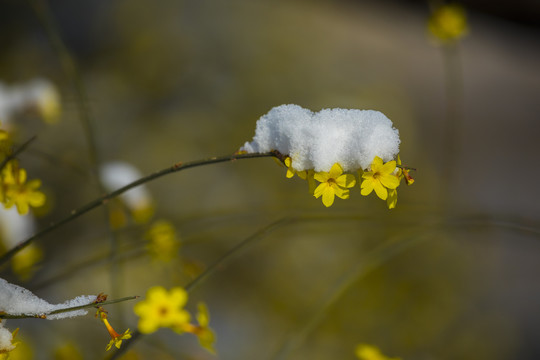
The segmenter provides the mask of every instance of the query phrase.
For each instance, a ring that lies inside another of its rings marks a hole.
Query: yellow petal
[[[336,188],[335,191],[335,195],[341,198],[342,199],[348,199],[350,193],[348,189],[338,188]]]
[[[392,160],[381,166],[380,171],[382,174],[392,174],[396,168],[396,162],[393,160]]]
[[[335,179],[337,179],[343,172],[343,170],[339,163],[335,163],[332,167],[329,172],[329,177]]]
[[[375,157],[371,165],[371,171],[376,172],[383,166],[383,161],[380,157],[376,156]]]
[[[379,179],[382,184],[386,187],[390,189],[394,189],[398,187],[400,183],[399,178],[394,175],[382,174]]]
[[[320,184],[319,184],[315,190],[314,192],[314,196],[317,198],[318,198],[324,194],[324,193],[329,187],[328,183],[324,182]]]
[[[373,187],[377,195],[380,199],[385,200],[387,199],[388,193],[387,189],[378,181],[374,181],[373,183]]]
[[[389,189],[388,191],[387,204],[389,209],[392,209],[396,207],[397,203],[397,190],[395,189]]]
[[[322,200],[323,204],[327,207],[329,207],[333,204],[335,195],[334,191],[331,187],[327,187],[329,188],[323,193]]]
[[[292,168],[288,167],[287,169],[286,176],[288,178],[292,178],[294,175],[294,170]]]
[[[316,180],[322,183],[326,182],[329,178],[330,178],[329,173],[323,172],[318,172],[313,174],[315,179]]]
[[[373,184],[373,180],[371,179],[366,179],[362,182],[361,187],[361,195],[366,196],[370,194],[373,190],[374,189]]]
[[[349,188],[354,187],[356,184],[356,179],[354,175],[350,174],[345,174],[343,175],[342,175],[336,179],[336,182],[339,186]]]

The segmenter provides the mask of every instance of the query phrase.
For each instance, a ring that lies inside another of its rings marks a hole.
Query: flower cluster
[[[367,196],[373,192],[381,199],[386,201],[389,209],[395,208],[397,203],[397,188],[400,184],[402,179],[410,186],[414,181],[410,175],[408,168],[402,166],[399,154],[396,161],[392,160],[385,163],[376,155],[368,169],[358,169],[358,175],[361,195]],[[313,170],[298,171],[291,167],[292,161],[288,155],[283,161],[287,169],[286,177],[291,178],[296,174],[301,178],[310,182],[310,192],[317,198],[322,198],[323,203],[326,207],[330,207],[334,202],[336,196],[342,199],[348,199],[350,195],[350,189],[356,186],[357,180],[354,174],[344,172],[342,166],[336,162],[328,172],[316,172]],[[315,181],[320,184],[314,185]]]
[[[188,299],[188,294],[183,288],[179,287],[173,288],[169,291],[160,286],[155,286],[148,290],[144,301],[137,303],[134,307],[135,314],[139,316],[138,329],[142,334],[150,334],[162,327],[167,327],[180,334],[188,332],[197,336],[202,347],[215,354],[213,345],[215,341],[215,337],[214,333],[209,326],[210,317],[206,305],[199,303],[196,318],[198,324],[190,323],[191,315],[184,307]]]

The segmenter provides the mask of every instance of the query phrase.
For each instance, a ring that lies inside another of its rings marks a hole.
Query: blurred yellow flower
[[[26,170],[18,167],[15,161],[10,161],[4,168],[2,172],[3,198],[3,203],[6,208],[11,208],[14,204],[17,208],[17,211],[22,215],[27,214],[30,206],[35,207],[39,207],[45,204],[46,197],[41,191],[37,190],[41,185],[41,182],[38,178],[27,182],[27,177]]]
[[[349,188],[353,187],[357,182],[353,174],[343,174],[343,168],[336,162],[332,167],[329,172],[318,172],[314,174],[314,178],[321,183],[317,187],[314,192],[314,196],[318,198],[322,196],[322,201],[325,206],[329,207],[333,204],[335,195],[345,200],[349,198]]]
[[[365,344],[361,344],[357,346],[356,351],[356,356],[361,360],[402,360],[399,358],[390,358],[388,357],[383,355],[377,347],[371,345]]]
[[[141,333],[148,334],[155,332],[161,327],[169,327],[177,331],[182,328],[183,324],[188,324],[190,320],[190,314],[182,308],[186,304],[188,297],[187,292],[182,288],[178,287],[172,288],[169,293],[165,288],[156,285],[148,290],[146,296],[146,300],[138,303],[134,306],[134,312],[139,317],[138,328]]]
[[[398,178],[393,174],[396,168],[396,161],[390,161],[384,164],[382,159],[377,156],[374,159],[369,171],[364,172],[362,176],[363,180],[361,184],[361,194],[365,196],[369,195],[374,190],[379,198],[386,200],[388,196],[388,189],[396,189],[399,184]]]
[[[13,257],[12,266],[13,271],[19,278],[23,280],[27,280],[31,278],[34,273],[36,269],[35,265],[42,259],[43,253],[41,249],[34,244],[29,245],[20,251]]]
[[[151,256],[160,261],[169,262],[177,256],[180,245],[180,241],[177,236],[174,226],[170,222],[163,220],[154,222],[146,234],[147,240],[148,238],[147,248]]]
[[[198,338],[201,346],[206,349],[210,352],[214,354],[216,353],[214,346],[215,340],[215,334],[209,326],[210,317],[208,309],[204,303],[200,302],[198,305],[197,321],[199,325],[195,334]]]
[[[467,34],[468,30],[466,15],[464,8],[456,4],[449,4],[436,7],[428,21],[428,29],[435,38],[443,43],[457,40]]]

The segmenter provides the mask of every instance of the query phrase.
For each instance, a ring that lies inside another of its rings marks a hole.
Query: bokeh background
[[[275,106],[292,102],[315,111],[334,107],[372,109],[384,112],[400,131],[403,163],[417,168],[414,187],[400,186],[398,208],[391,210],[373,196],[363,198],[356,187],[348,201],[337,201],[329,210],[309,194],[304,181],[285,179],[285,170],[269,159],[251,159],[193,169],[161,178],[147,185],[156,203],[156,218],[173,222],[183,242],[176,261],[166,264],[153,260],[144,250],[144,234],[149,225],[131,224],[115,232],[120,243],[119,265],[111,266],[109,228],[105,212],[100,208],[39,240],[45,256],[33,278],[23,283],[5,268],[1,276],[28,288],[54,304],[81,294],[105,293],[119,297],[144,294],[152,285],[184,286],[243,240],[251,242],[191,292],[188,308],[195,309],[197,300],[208,303],[217,340],[218,359],[353,359],[357,343],[375,344],[386,354],[407,359],[538,359],[540,355],[540,258],[539,189],[540,84],[539,7],[536,2],[464,2],[471,32],[459,43],[462,107],[455,152],[448,156],[444,144],[447,99],[444,51],[427,33],[428,4],[420,1],[209,1],[77,1],[55,0],[48,3],[59,33],[76,62],[86,92],[99,161],[126,160],[146,174],[183,161],[233,153],[254,135],[256,120]],[[52,80],[62,95],[62,121],[46,126],[31,116],[17,124],[16,135],[19,142],[38,134],[30,149],[19,156],[31,178],[40,177],[49,199],[47,214],[38,214],[40,229],[97,197],[74,81],[30,3],[7,0],[0,2],[0,81],[10,84],[41,78]],[[9,328],[21,327],[20,337],[38,359],[52,359],[56,348],[70,342],[88,359],[104,358],[108,335],[101,323],[90,316],[57,322],[34,320],[9,321]],[[164,329],[137,342],[129,351],[140,359],[216,359],[198,346],[196,338]],[[131,302],[107,307],[113,326],[136,328]]]

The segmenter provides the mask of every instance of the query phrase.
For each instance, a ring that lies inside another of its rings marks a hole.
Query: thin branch
[[[95,301],[88,304],[55,310],[47,313],[41,314],[27,314],[13,315],[5,313],[0,313],[0,319],[18,319],[33,318],[46,319],[48,316],[63,313],[75,311],[93,307],[98,307],[106,305],[109,305],[121,302],[137,299],[140,296],[132,296],[101,302]]]
[[[0,266],[7,262],[17,253],[34,241],[40,238],[59,227],[74,220],[84,214],[106,203],[110,200],[133,188],[169,174],[195,167],[230,161],[253,158],[272,157],[277,157],[276,152],[267,152],[269,153],[238,154],[216,157],[184,163],[177,163],[167,168],[161,170],[139,179],[129,184],[110,193],[104,195],[77,209],[73,210],[70,215],[42,230],[16,246],[0,257]]]
[[[7,164],[7,163],[13,159],[26,149],[37,137],[38,136],[34,135],[24,143],[17,148],[3,160],[0,164],[0,172]]]

